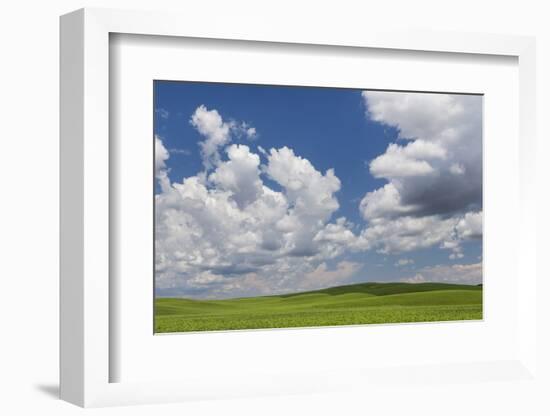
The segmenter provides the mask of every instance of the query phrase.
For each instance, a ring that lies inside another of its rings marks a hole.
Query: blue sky
[[[154,85],[154,126],[157,170],[156,203],[156,283],[158,295],[215,298],[289,292],[364,281],[443,281],[478,284],[481,280],[481,96],[380,92],[345,89],[156,81]],[[266,195],[272,191],[285,202],[277,211],[280,218],[267,219],[252,211]],[[226,232],[233,236],[242,231],[250,241],[224,244],[219,242]],[[298,244],[308,245],[307,254],[296,256]],[[292,179],[292,170],[305,166],[306,170]],[[265,243],[269,237],[278,243],[276,250]],[[291,221],[296,229],[288,230],[282,224]],[[233,163],[229,163],[231,145],[235,153]],[[205,215],[210,208],[221,214]],[[302,240],[316,240],[311,247]],[[290,153],[278,153],[281,148],[289,149]],[[195,212],[197,204],[207,208]],[[294,206],[304,205],[302,214]],[[324,194],[324,202],[314,198]],[[215,233],[217,241],[207,241]],[[198,178],[195,185],[188,178]]]

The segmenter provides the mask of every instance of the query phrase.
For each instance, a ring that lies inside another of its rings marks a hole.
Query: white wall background
[[[538,95],[539,169],[537,186],[540,190],[539,213],[539,249],[550,247],[545,236],[550,230],[545,214],[550,212],[548,156],[550,132],[546,120],[550,112],[550,28],[544,0],[494,1],[464,0],[449,2],[435,0],[356,2],[350,0],[303,2],[282,0],[265,2],[240,0],[191,2],[164,0],[90,0],[86,2],[63,0],[13,0],[3,2],[0,12],[0,117],[1,122],[0,175],[2,194],[0,205],[0,331],[0,413],[7,415],[38,414],[73,415],[84,410],[57,400],[58,366],[58,32],[58,16],[81,7],[105,7],[174,10],[200,15],[206,23],[224,16],[227,20],[242,14],[251,19],[273,19],[281,22],[281,31],[287,25],[325,25],[328,32],[338,30],[339,25],[381,25],[428,28],[443,30],[536,35],[538,44]],[[462,385],[456,385],[457,399],[454,403],[441,403],[434,397],[423,397],[413,390],[408,397],[394,397],[389,389],[386,397],[369,397],[368,391],[361,397],[340,393],[331,395],[269,398],[92,410],[97,415],[185,414],[193,415],[358,414],[395,414],[405,401],[422,414],[472,415],[476,414],[548,414],[550,405],[535,399],[545,393],[503,384],[473,391]],[[550,276],[543,249],[539,251],[539,274]],[[543,365],[548,366],[549,334],[541,332],[544,342]],[[538,289],[542,293],[550,292],[550,284],[544,280]],[[544,324],[548,324],[548,306],[543,303]],[[482,400],[490,390],[499,400]]]

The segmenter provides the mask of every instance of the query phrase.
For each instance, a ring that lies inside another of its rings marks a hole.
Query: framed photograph
[[[156,80],[153,85],[154,102],[155,218],[155,333],[161,333],[439,321],[482,320],[482,95],[364,90],[340,88],[211,83]],[[226,111],[242,117],[226,116]]]
[[[530,38],[474,34],[373,32],[329,34],[319,28],[304,34],[296,27],[282,32],[275,26],[251,27],[246,36],[234,34],[229,24],[209,27],[190,17],[156,13],[87,9],[61,17],[61,397],[81,407],[340,391],[404,391],[418,385],[428,393],[435,386],[459,382],[475,390],[482,383],[536,383],[536,242],[532,180],[534,169],[534,41]],[[443,398],[453,396],[452,387],[437,393]],[[487,399],[498,392],[487,388]]]

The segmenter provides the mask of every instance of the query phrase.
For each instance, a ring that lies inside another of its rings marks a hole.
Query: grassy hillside
[[[469,320],[482,319],[482,287],[478,286],[435,283],[412,284],[404,283],[365,283],[331,288],[315,291],[272,296],[218,300],[198,300],[174,298],[157,298],[155,305],[155,324],[156,332],[176,332],[247,329],[322,326],[381,323]]]

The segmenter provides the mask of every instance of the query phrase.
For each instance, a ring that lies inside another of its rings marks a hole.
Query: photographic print
[[[482,95],[410,92],[314,87],[259,85],[175,81],[154,81],[154,179],[155,333],[475,320],[482,319]]]

